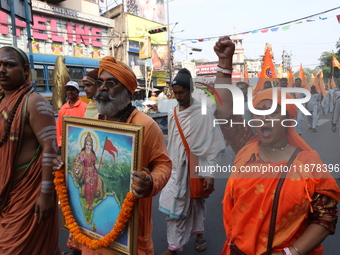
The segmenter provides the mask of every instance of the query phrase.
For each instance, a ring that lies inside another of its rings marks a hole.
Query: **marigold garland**
[[[68,200],[68,195],[66,186],[65,181],[65,175],[64,170],[60,170],[55,172],[55,177],[54,182],[56,187],[56,191],[60,201],[61,209],[65,218],[66,225],[76,241],[83,245],[84,245],[93,250],[97,250],[108,246],[115,241],[125,227],[128,221],[132,215],[133,208],[137,199],[131,192],[128,192],[125,199],[117,219],[112,230],[100,240],[95,240],[85,235],[81,232],[80,228],[77,223],[73,216]]]

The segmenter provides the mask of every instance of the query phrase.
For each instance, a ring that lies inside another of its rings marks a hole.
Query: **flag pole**
[[[331,79],[330,88],[329,88],[330,90],[332,86],[332,82],[334,75],[334,66],[332,66],[332,75]]]
[[[104,145],[100,159],[100,163],[98,168],[98,172],[102,164],[102,159],[104,151],[105,145],[106,145],[107,137],[106,137]]]

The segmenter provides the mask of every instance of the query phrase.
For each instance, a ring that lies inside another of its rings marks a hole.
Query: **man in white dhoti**
[[[172,173],[169,181],[161,192],[159,210],[166,214],[167,232],[168,250],[163,255],[177,254],[177,251],[182,251],[184,246],[192,235],[196,235],[196,251],[204,251],[207,247],[204,236],[205,198],[194,199],[190,198],[190,182],[187,171],[188,167],[188,157],[175,121],[174,110],[176,111],[179,122],[190,149],[191,153],[198,157],[198,165],[196,168],[204,180],[203,185],[204,189],[209,190],[213,188],[214,182],[213,176],[206,170],[210,167],[216,167],[219,161],[220,153],[225,147],[224,138],[218,125],[215,128],[213,124],[214,116],[208,106],[206,115],[202,115],[201,103],[192,98],[193,85],[191,76],[189,71],[184,68],[179,71],[172,84],[172,88],[179,104],[168,113],[168,152],[172,162]]]

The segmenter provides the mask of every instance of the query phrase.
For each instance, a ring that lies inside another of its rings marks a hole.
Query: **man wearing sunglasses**
[[[142,125],[144,126],[142,154],[142,168],[143,172],[139,171],[132,172],[132,181],[136,184],[131,184],[132,193],[139,199],[138,220],[138,228],[137,255],[150,255],[154,254],[154,249],[152,239],[152,197],[156,195],[166,184],[171,174],[172,163],[168,156],[163,134],[157,123],[150,117],[139,111],[131,104],[132,96],[137,86],[137,80],[135,75],[130,67],[112,57],[107,56],[101,59],[98,74],[98,79],[94,82],[98,90],[95,97],[99,114],[99,119]],[[82,245],[82,255],[110,255],[115,253],[105,249],[94,251]]]

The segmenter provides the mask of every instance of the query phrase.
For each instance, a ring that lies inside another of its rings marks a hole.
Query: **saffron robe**
[[[227,237],[222,254],[230,254],[230,243],[234,243],[243,253],[256,255],[263,254],[266,250],[270,220],[274,195],[281,172],[267,173],[244,173],[245,167],[257,166],[263,169],[263,165],[272,166],[285,166],[288,161],[270,162],[264,162],[259,158],[260,150],[259,146],[260,138],[256,135],[252,137],[253,133],[250,128],[239,125],[234,127],[224,127],[224,133],[237,155],[234,163],[238,172],[232,174],[227,184],[223,202],[224,224]],[[292,163],[292,167],[288,173],[280,194],[272,252],[281,251],[285,247],[290,246],[304,231],[310,223],[319,223],[310,216],[313,212],[312,204],[314,196],[318,194],[327,196],[336,202],[340,201],[340,191],[334,179],[329,172],[305,171],[305,166],[311,168],[313,163],[322,167],[322,162],[317,152],[311,149],[307,143],[295,131],[293,127],[289,127],[285,133],[288,143],[302,150]],[[267,89],[257,94],[253,100],[255,106],[265,99],[272,100],[272,89]],[[288,104],[286,110],[290,118],[295,118],[297,113],[295,104]],[[323,249],[320,244],[310,255],[317,255],[322,254]],[[281,105],[281,90],[278,90],[277,99],[278,104]],[[234,115],[233,120],[239,120],[240,116]],[[287,93],[286,98],[293,97]]]
[[[20,104],[14,117],[11,129],[10,136],[0,149],[0,163],[1,167],[0,190],[0,204],[4,206],[0,213],[0,254],[4,255],[23,254],[42,254],[51,255],[60,254],[58,243],[59,226],[58,215],[57,197],[55,197],[55,210],[53,215],[46,220],[38,224],[38,217],[34,217],[35,204],[40,194],[42,178],[42,152],[37,150],[36,157],[32,159],[31,163],[14,170],[15,159],[19,150],[19,144],[23,138],[22,135],[22,128],[24,121],[27,116],[25,102],[28,92],[24,97]],[[19,97],[29,88],[29,84],[24,84],[6,100],[6,104],[0,105],[0,137],[3,137],[5,131],[7,116],[13,108]],[[6,192],[8,185],[12,185],[6,197]]]
[[[166,184],[171,174],[171,161],[168,156],[163,134],[158,125],[153,119],[136,109],[135,109],[128,119],[126,123],[138,124],[144,126],[144,132],[142,150],[142,167],[145,167],[149,169],[151,173],[153,181],[153,187],[150,196],[139,200],[138,211],[138,229],[137,252],[138,255],[150,255],[154,254],[154,249],[152,239],[152,197],[156,195]],[[115,253],[106,249],[102,249],[94,251],[82,245],[82,255],[113,255]]]
[[[222,254],[229,254],[231,247],[227,244],[234,243],[243,252],[247,254],[263,254],[266,250],[267,241],[274,194],[281,173],[245,173],[239,172],[232,175],[228,181],[223,202],[224,222],[227,238],[224,249]],[[311,222],[309,215],[311,212],[311,205],[312,199],[316,193],[323,194],[337,201],[340,201],[340,192],[335,181],[329,173],[315,173],[304,171],[304,167],[309,164],[323,165],[316,151],[311,150],[299,152],[292,164],[293,168],[287,174],[280,196],[273,246],[273,252],[280,251],[285,247],[290,246],[301,235]],[[259,140],[256,135],[238,154],[234,164],[241,172],[241,168],[258,165],[259,169],[264,169],[264,165],[277,166],[285,166],[288,161],[272,162],[264,162],[259,159],[244,164],[240,164],[242,157],[246,157],[253,154],[258,155],[258,145]],[[310,254],[316,255],[322,254],[323,249],[321,245]]]

